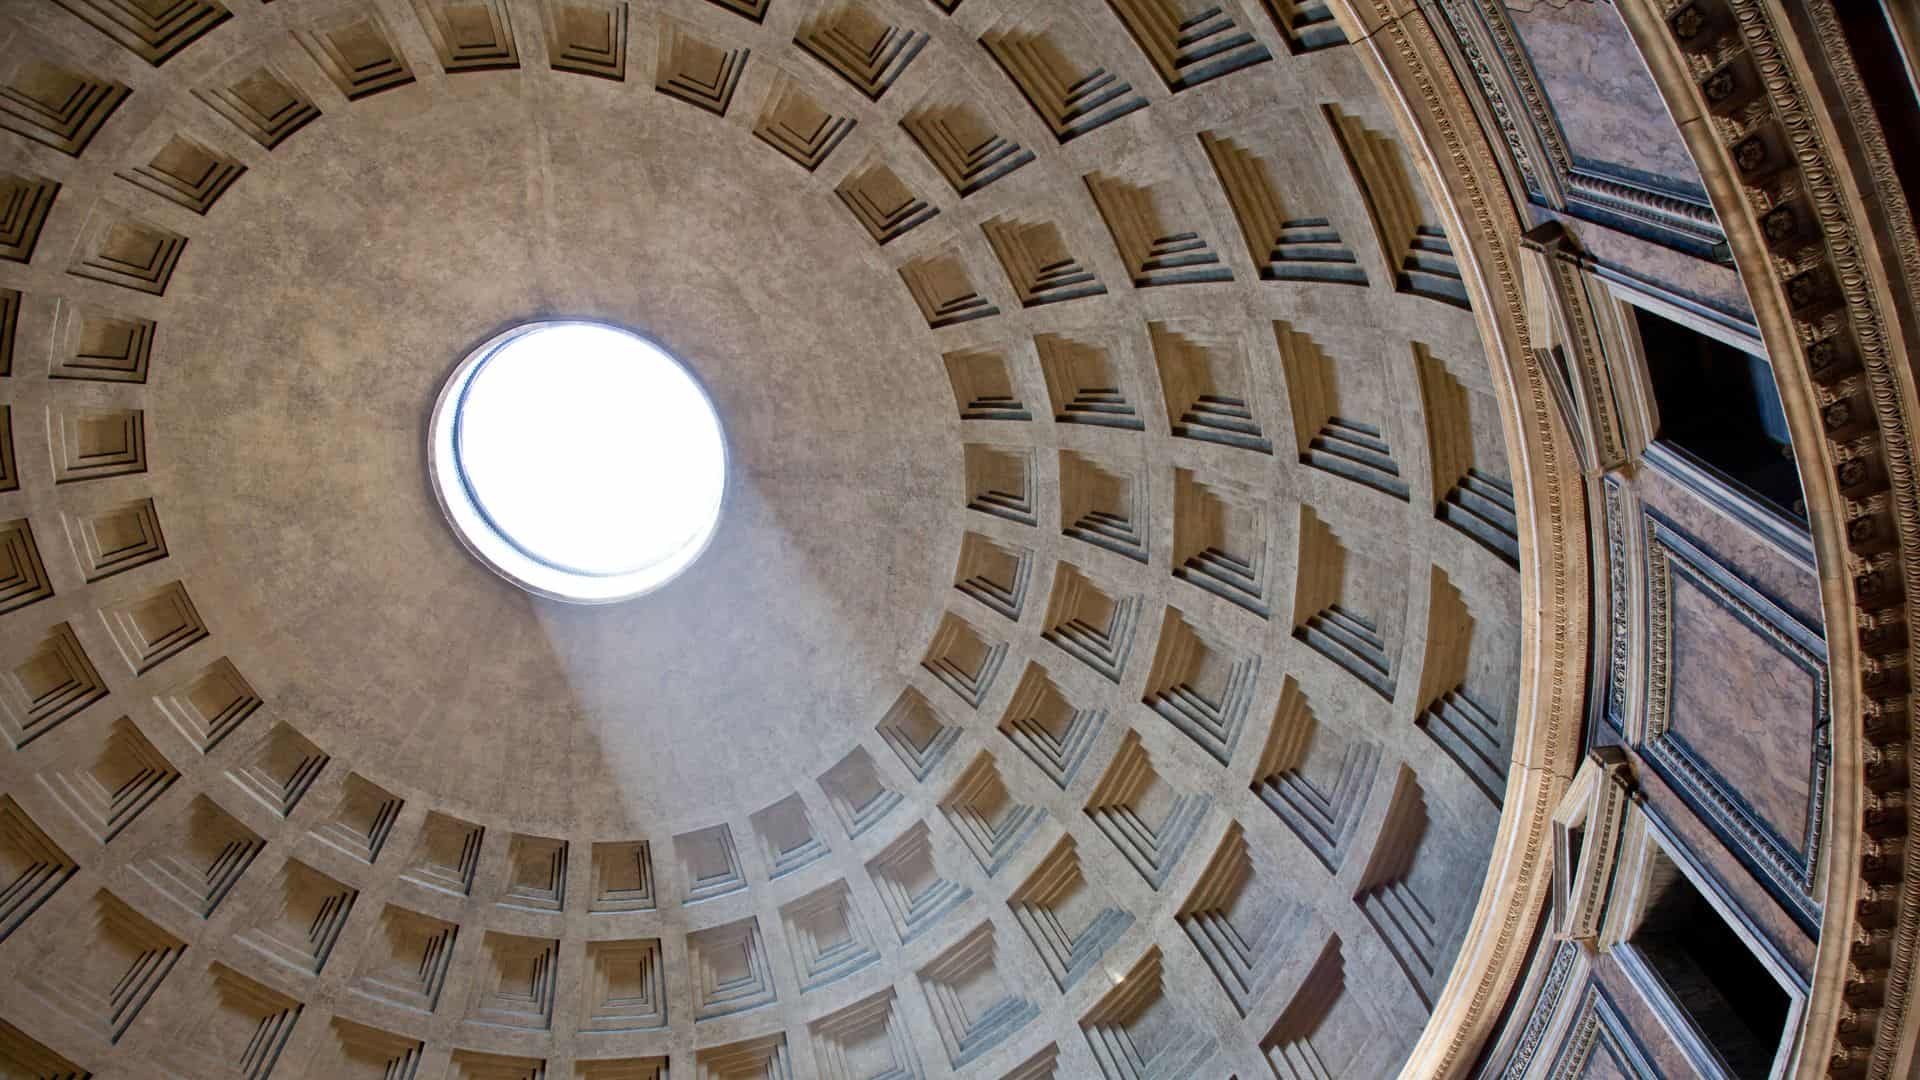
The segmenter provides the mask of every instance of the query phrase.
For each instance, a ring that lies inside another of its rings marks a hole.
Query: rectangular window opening
[[[1679,452],[1742,494],[1805,530],[1806,510],[1788,428],[1768,360],[1718,340],[1635,305],[1632,309],[1660,417],[1656,440]]]

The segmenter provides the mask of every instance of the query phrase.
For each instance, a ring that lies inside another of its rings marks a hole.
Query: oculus
[[[603,323],[563,320],[522,323],[479,345],[452,371],[436,402],[429,430],[428,463],[435,494],[457,537],[485,565],[530,593],[570,603],[608,603],[636,597],[665,585],[700,557],[717,528],[726,487],[728,450],[712,400],[685,366],[658,344],[634,332]]]

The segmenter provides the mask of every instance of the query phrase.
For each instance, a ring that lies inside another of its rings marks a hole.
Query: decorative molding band
[[[1445,23],[1449,41],[1475,79],[1487,114],[1497,127],[1517,185],[1516,196],[1548,208],[1615,227],[1699,257],[1725,259],[1725,241],[1712,208],[1699,193],[1659,187],[1631,178],[1600,172],[1580,162],[1568,145],[1551,99],[1539,79],[1502,0],[1433,0],[1432,8]]]
[[[1357,53],[1393,108],[1393,119],[1449,235],[1458,239],[1458,266],[1497,384],[1514,388],[1500,398],[1512,444],[1517,520],[1533,523],[1519,535],[1522,608],[1540,614],[1523,636],[1522,685],[1516,723],[1513,775],[1495,855],[1452,971],[1433,1001],[1433,1016],[1400,1075],[1421,1078],[1466,1076],[1483,1044],[1504,1020],[1505,1006],[1532,958],[1532,942],[1550,890],[1550,817],[1577,763],[1587,679],[1589,576],[1586,494],[1576,447],[1536,342],[1544,336],[1531,314],[1516,239],[1525,228],[1469,96],[1425,17],[1389,0],[1328,0]]]

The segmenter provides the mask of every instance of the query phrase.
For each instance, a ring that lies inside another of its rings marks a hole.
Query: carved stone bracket
[[[1627,806],[1635,791],[1627,755],[1616,746],[1597,748],[1581,766],[1554,816],[1554,935],[1557,939],[1580,942],[1593,949],[1597,942],[1616,863],[1617,850]],[[1575,851],[1574,836],[1581,838]]]

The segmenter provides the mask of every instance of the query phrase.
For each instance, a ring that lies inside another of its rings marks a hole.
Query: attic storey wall
[[[1319,26],[1309,50],[1262,5],[1233,3],[1209,34],[1223,61],[1187,64],[1168,0],[964,0],[582,0],[206,2],[164,34],[112,0],[65,0],[0,13],[0,41],[85,76],[69,136],[0,125],[0,334],[0,795],[0,869],[20,883],[0,913],[0,976],[86,958],[73,979],[6,979],[0,1057],[133,1076],[160,1059],[260,1076],[615,1076],[1114,1076],[1123,1042],[1170,1075],[1265,1075],[1282,1043],[1375,1075],[1406,1057],[1462,937],[1501,808],[1420,726],[1434,663],[1478,694],[1513,694],[1519,656],[1501,644],[1459,663],[1426,647],[1436,572],[1484,625],[1518,619],[1515,567],[1434,515],[1459,452],[1428,445],[1467,424],[1475,466],[1505,464],[1477,398],[1422,392],[1412,341],[1487,398],[1473,313],[1401,289],[1323,105],[1389,130],[1358,61]],[[635,606],[579,615],[509,594],[447,536],[415,472],[413,427],[451,356],[537,308],[634,324],[685,355],[720,407],[736,464],[722,533],[689,576]],[[1381,608],[1385,694],[1294,632],[1324,556],[1301,522],[1326,521],[1373,576],[1340,580],[1354,609]],[[1408,491],[1398,494],[1304,460],[1336,398],[1380,434]],[[1368,897],[1399,883],[1434,907],[1421,950],[1382,930]],[[1294,362],[1282,327],[1317,344],[1326,370]],[[1269,101],[1298,102],[1299,125],[1277,125]]]

